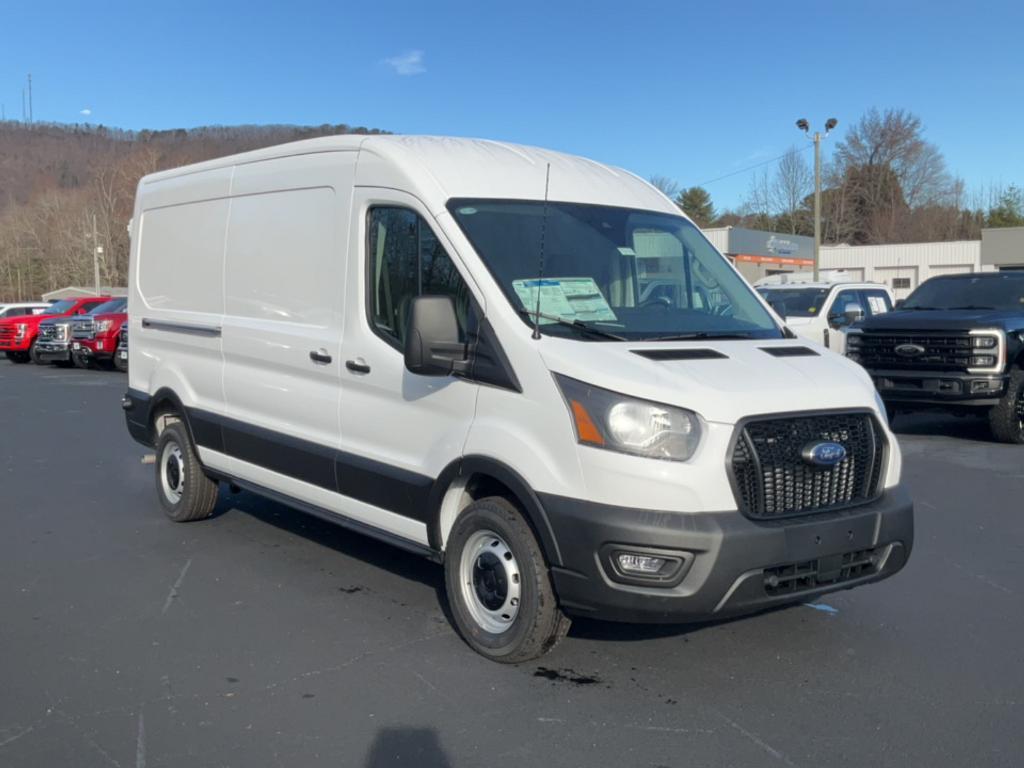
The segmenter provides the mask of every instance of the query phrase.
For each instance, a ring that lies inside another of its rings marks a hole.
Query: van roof
[[[681,214],[677,206],[645,180],[628,171],[576,156],[539,148],[481,139],[428,136],[380,135],[338,135],[300,141],[266,148],[151,174],[141,181],[144,185],[199,172],[278,158],[335,151],[361,151],[356,184],[362,186],[391,186],[414,193],[438,214],[449,198],[493,198],[540,200],[544,199],[546,170],[550,163],[549,199],[657,210]]]

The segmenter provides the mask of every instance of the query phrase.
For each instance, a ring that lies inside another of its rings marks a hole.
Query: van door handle
[[[332,362],[332,355],[327,354],[325,350],[321,350],[317,351],[316,350],[308,352],[311,360],[318,363],[327,364]]]
[[[369,373],[371,369],[369,365],[364,362],[361,357],[354,360],[350,360],[346,361],[346,368],[353,372],[364,374]]]

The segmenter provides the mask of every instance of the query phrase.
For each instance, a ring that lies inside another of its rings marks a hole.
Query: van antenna
[[[550,161],[546,167],[544,202],[543,208],[540,238],[539,265],[537,283],[537,298],[534,316],[534,328],[532,337],[535,341],[541,338],[540,329],[541,293],[544,265],[546,225],[548,213],[549,181],[550,181]]]

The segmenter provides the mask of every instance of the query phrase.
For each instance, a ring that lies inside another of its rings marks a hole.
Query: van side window
[[[370,210],[368,223],[369,313],[374,329],[385,338],[399,346],[403,345],[410,306],[413,298],[422,295],[450,295],[454,298],[462,341],[469,321],[470,294],[464,281],[457,271],[451,259],[426,222],[414,212],[405,208],[377,207]]]

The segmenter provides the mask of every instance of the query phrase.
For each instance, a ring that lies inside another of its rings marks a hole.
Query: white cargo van
[[[913,544],[912,504],[900,484],[901,456],[871,381],[860,366],[796,338],[669,199],[629,172],[554,152],[487,141],[437,138],[345,136],[299,142],[146,176],[139,184],[132,230],[129,312],[132,353],[124,406],[131,435],[156,449],[156,491],[165,512],[178,522],[210,516],[222,481],[245,487],[443,563],[452,616],[468,645],[491,659],[515,663],[544,653],[565,635],[572,615],[650,622],[694,621],[748,613],[883,579],[903,568]],[[677,289],[640,300],[637,260],[676,279]]]

